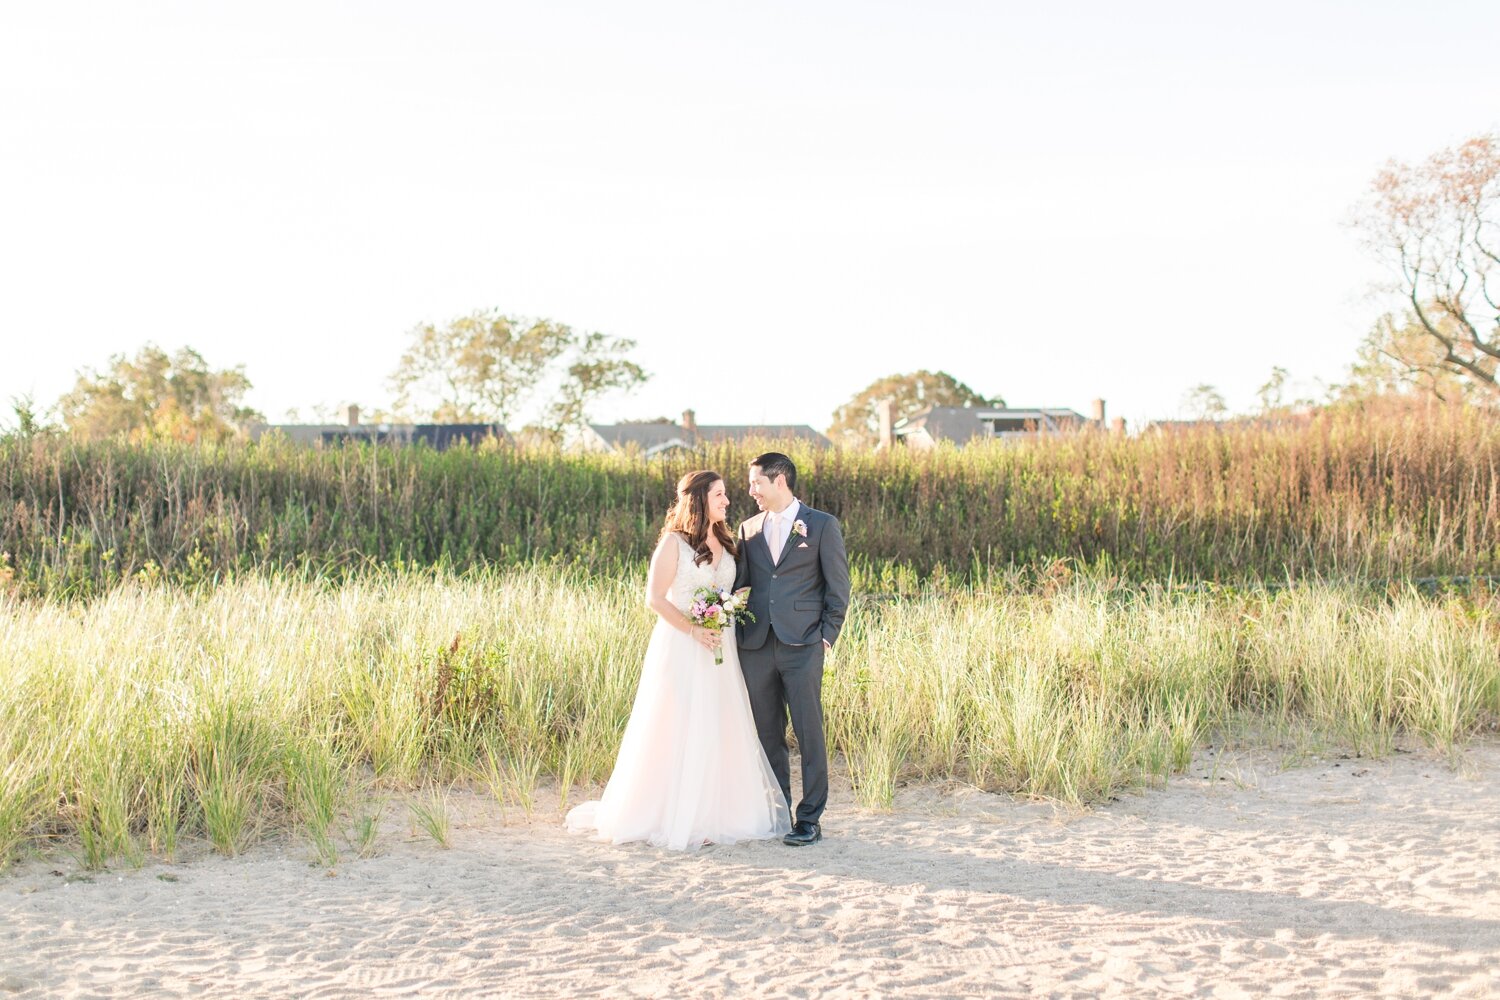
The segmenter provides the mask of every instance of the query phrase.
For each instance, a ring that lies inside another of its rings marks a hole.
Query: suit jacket
[[[746,649],[760,649],[772,631],[784,643],[799,645],[836,641],[844,622],[850,598],[850,580],[846,550],[838,518],[800,503],[798,517],[807,526],[807,536],[788,535],[779,562],[773,562],[767,538],[762,531],[766,515],[764,511],[740,524],[738,535],[741,556],[737,561],[736,587],[752,587],[748,606],[756,621],[739,627],[737,644]]]

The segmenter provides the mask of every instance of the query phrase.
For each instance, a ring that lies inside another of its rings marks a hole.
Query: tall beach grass
[[[599,579],[568,568],[534,567],[470,572],[374,572],[340,582],[251,575],[217,586],[123,585],[89,602],[0,598],[0,858],[61,838],[92,866],[171,856],[190,838],[231,855],[272,834],[294,833],[326,864],[373,843],[371,797],[407,795],[416,824],[444,842],[446,789],[459,781],[493,794],[510,810],[532,811],[538,781],[556,779],[575,800],[606,778],[629,712],[651,623],[638,572]],[[1126,787],[1169,780],[1206,739],[1271,740],[1302,733],[1374,754],[1405,740],[1451,752],[1500,715],[1499,605],[1484,593],[1442,600],[1326,583],[1271,591],[1125,587],[1081,576],[1047,589],[1017,590],[984,584],[931,590],[905,602],[858,602],[829,665],[824,697],[831,747],[864,804],[885,806],[902,780],[955,778],[987,788],[1089,803]]]
[[[1125,438],[1094,432],[923,453],[790,449],[801,464],[801,498],[843,518],[850,549],[863,573],[887,591],[911,592],[930,578],[969,580],[996,567],[1043,567],[1062,559],[1131,579],[1261,580],[1326,576],[1353,578],[1494,574],[1500,571],[1500,423],[1487,408],[1438,407],[1330,410],[1296,424],[1210,428]],[[579,566],[597,574],[625,574],[648,557],[677,477],[690,468],[715,467],[727,476],[737,517],[753,511],[742,484],[748,460],[773,442],[716,444],[650,461],[635,455],[579,455],[501,447],[447,451],[365,446],[313,449],[273,441],[216,447],[81,441],[46,435],[0,438],[0,589],[60,596],[98,594],[126,579],[216,580],[251,571],[284,570],[307,576],[343,576],[377,566],[466,568],[544,562]]]

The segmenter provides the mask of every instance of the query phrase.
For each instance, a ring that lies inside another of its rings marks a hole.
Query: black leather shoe
[[[797,821],[789,833],[784,836],[783,843],[790,846],[803,846],[812,844],[821,840],[821,829],[819,824],[803,821]]]

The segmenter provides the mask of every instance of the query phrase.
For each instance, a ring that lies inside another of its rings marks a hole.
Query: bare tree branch
[[[1500,400],[1500,312],[1496,284],[1500,284],[1500,256],[1486,244],[1487,233],[1500,219],[1500,134],[1484,134],[1434,154],[1418,166],[1389,162],[1374,179],[1359,222],[1373,251],[1391,261],[1412,321],[1405,325],[1389,323],[1381,336],[1392,338],[1393,350],[1366,353],[1366,364],[1385,352],[1401,359],[1401,365],[1430,372],[1435,392],[1444,372],[1465,380]],[[1432,349],[1421,349],[1413,337],[1428,339]]]

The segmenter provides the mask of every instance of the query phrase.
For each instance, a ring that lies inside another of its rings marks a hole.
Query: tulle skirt
[[[704,843],[729,844],[744,840],[778,837],[790,830],[790,812],[758,739],[732,632],[724,631],[723,664],[715,664],[711,653],[686,634],[657,621],[644,659],[640,683],[615,766],[601,799],[580,804],[566,816],[567,829],[617,844],[640,841],[675,850],[695,850]]]

